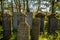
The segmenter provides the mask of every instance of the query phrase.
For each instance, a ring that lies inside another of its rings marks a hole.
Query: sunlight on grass
[[[9,40],[16,40],[16,36],[17,37],[15,32]]]
[[[47,35],[41,35],[39,36],[39,40],[60,40],[60,30],[56,31],[57,34],[58,32],[58,37],[57,35],[56,39],[54,35],[50,35],[46,34]]]
[[[10,39],[10,40],[14,40],[15,39],[15,35],[13,35]]]
[[[48,40],[48,39],[44,37],[41,35],[40,37],[39,35],[39,40]]]

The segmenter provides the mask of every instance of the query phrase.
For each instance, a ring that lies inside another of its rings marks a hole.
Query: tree
[[[38,7],[37,12],[41,10],[40,7],[40,0],[38,0]]]
[[[4,0],[1,0],[1,6],[2,14],[1,14],[3,18],[4,6]]]
[[[29,12],[30,12],[28,4],[28,0],[26,0],[26,11]]]

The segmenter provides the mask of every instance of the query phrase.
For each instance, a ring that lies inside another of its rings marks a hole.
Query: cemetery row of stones
[[[35,16],[37,18],[33,19],[32,16],[33,16],[32,13],[28,13],[27,16],[23,14],[20,14],[14,13],[13,18],[13,22],[12,20],[12,16],[11,16],[6,13],[6,14],[3,15],[2,23],[3,29],[4,30],[3,33],[3,38],[6,40],[10,38],[12,34],[12,26],[16,29],[17,27],[17,40],[30,40],[29,37],[30,39],[30,26],[32,28],[31,33],[31,40],[39,40],[38,39],[38,38],[40,34],[40,32],[43,32],[44,34],[44,23],[45,15],[43,15],[39,13]],[[54,34],[58,27],[58,20],[56,19],[54,14],[53,14],[49,16],[48,17],[49,21],[48,19],[48,33],[53,34]]]

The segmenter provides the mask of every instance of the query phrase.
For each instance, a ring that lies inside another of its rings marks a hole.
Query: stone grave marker
[[[60,31],[60,20],[58,20],[58,28]]]
[[[12,32],[11,27],[11,16],[10,15],[6,13],[7,14],[3,14],[3,21],[2,19],[3,23],[2,21],[3,31],[3,36],[4,40],[8,40],[11,36]]]
[[[14,29],[17,29],[17,15],[18,13],[16,11],[13,15],[13,25]]]
[[[45,16],[43,14],[39,13],[36,15],[36,18],[40,18],[40,33],[44,33],[44,20]]]
[[[51,34],[57,33],[55,31],[57,30],[58,26],[58,21],[55,17],[55,14],[51,14],[48,18],[49,18],[48,23],[49,21],[48,26],[49,24],[48,28],[48,32]]]
[[[29,12],[25,15],[27,15],[26,18],[27,23],[30,25],[31,28],[32,24],[32,19],[33,13],[31,12]]]
[[[19,23],[17,31],[17,40],[29,40],[30,34],[30,27],[26,24],[25,19],[25,15],[21,14],[19,18],[20,22],[19,20]]]
[[[38,40],[39,39],[40,31],[40,18],[37,18],[33,19],[32,23],[32,27],[31,36],[31,40]]]

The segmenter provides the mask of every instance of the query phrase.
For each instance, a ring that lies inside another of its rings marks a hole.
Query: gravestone
[[[57,0],[57,2],[60,2],[60,0]]]
[[[52,15],[48,16],[48,26],[49,24],[48,29],[48,33],[53,34],[57,33],[55,31],[57,30],[58,26],[58,22],[55,16],[55,14],[50,14]]]
[[[17,15],[18,13],[16,11],[13,15],[13,25],[14,29],[17,29]]]
[[[25,15],[27,15],[26,18],[27,23],[30,25],[31,28],[32,24],[32,19],[33,13],[31,12],[29,12]]]
[[[60,20],[58,20],[58,30],[60,30]]]
[[[4,40],[8,40],[11,36],[12,32],[11,27],[11,16],[9,14],[5,13],[4,15],[3,13],[3,20],[2,18],[3,23],[2,21],[3,31],[3,36]]]
[[[0,25],[2,25],[2,17],[0,12]]]
[[[45,16],[43,14],[39,13],[36,15],[36,18],[40,18],[40,33],[44,33],[44,20]]]
[[[38,18],[34,18],[36,19],[33,19],[32,23],[32,27],[31,36],[31,40],[38,40],[39,39],[40,31],[40,19]]]
[[[19,23],[17,31],[17,40],[29,40],[30,32],[30,27],[26,24],[25,19],[25,15],[21,14],[19,18],[20,22],[19,20]]]

